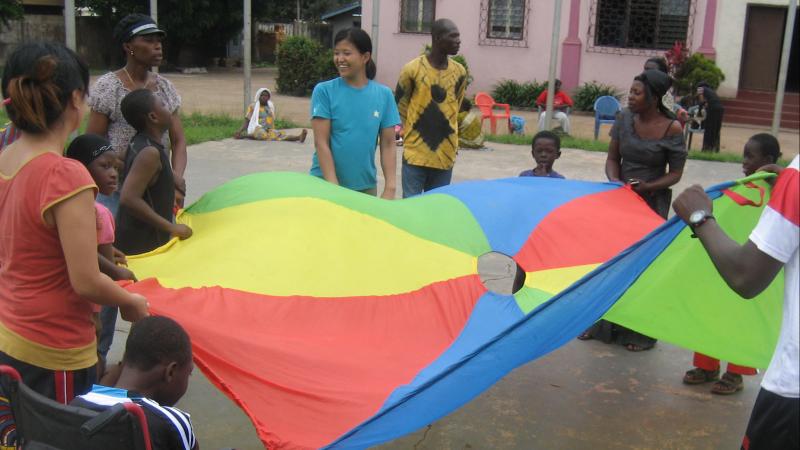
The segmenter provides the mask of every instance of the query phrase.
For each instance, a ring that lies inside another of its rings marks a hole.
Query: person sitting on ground
[[[126,157],[122,179],[122,187],[120,197],[120,206],[117,216],[116,242],[118,248],[127,254],[139,254],[153,250],[168,242],[173,235],[185,240],[192,235],[192,230],[187,225],[173,223],[173,210],[175,195],[175,185],[168,152],[159,139],[171,124],[172,115],[149,89],[139,89],[133,91],[124,98],[121,104],[121,110],[125,120],[135,128],[137,133],[132,139],[126,152]]]
[[[109,386],[95,384],[90,392],[75,398],[71,405],[99,411],[120,403],[134,402],[143,408],[146,418],[153,450],[175,449],[190,450],[199,448],[193,429],[189,414],[173,406],[187,391],[189,378],[193,370],[191,341],[185,330],[175,321],[166,317],[152,316],[141,320],[132,326],[126,342],[122,363],[101,381]]]
[[[556,78],[555,83],[555,90],[553,98],[553,120],[557,120],[560,124],[562,131],[566,134],[570,134],[570,121],[566,111],[573,106],[574,102],[567,93],[561,90],[562,82]],[[545,130],[545,124],[546,112],[544,109],[546,105],[548,90],[544,89],[536,100],[536,105],[542,109],[538,123],[539,130]]]
[[[763,209],[759,220],[746,242],[742,244],[731,239],[715,220],[713,214],[713,203],[700,185],[691,186],[678,196],[673,205],[676,215],[690,226],[721,276],[732,290],[745,299],[752,299],[766,289],[780,273],[784,274],[783,316],[778,339],[771,361],[765,374],[740,447],[746,450],[775,449],[795,449],[800,447],[800,359],[797,349],[800,344],[800,231],[800,211],[798,207],[800,192],[799,156],[795,156],[788,168],[771,165],[761,169],[779,173],[768,203]]]
[[[485,137],[482,131],[482,125],[480,116],[471,111],[472,107],[472,102],[468,99],[464,98],[461,104],[460,111],[458,115],[458,122],[459,130],[458,139],[460,148],[479,149],[484,148]]]
[[[562,179],[566,177],[553,170],[554,162],[561,156],[560,147],[561,142],[559,136],[551,131],[544,130],[539,132],[533,137],[531,154],[536,164],[533,169],[523,171],[518,175],[521,177],[528,177],[532,176],[543,177],[558,178]]]
[[[113,147],[107,139],[95,134],[85,134],[75,138],[68,147],[65,156],[80,162],[86,167],[98,188],[98,194],[109,195],[116,191],[118,184],[118,169],[119,161]],[[96,221],[97,225],[98,259],[100,270],[114,280],[130,280],[137,281],[135,276],[126,266],[115,263],[121,257],[124,262],[124,255],[113,247],[114,239],[114,218],[109,209],[99,202],[95,200]],[[113,339],[113,332],[102,333],[102,321],[96,316],[96,324],[98,331],[98,376],[101,376],[105,368],[105,358]],[[101,313],[99,306],[95,310],[95,314],[111,314],[111,320],[104,323],[116,323],[117,311],[116,307],[103,308]]]
[[[757,372],[755,368],[737,365],[729,362],[726,371],[720,379],[720,360],[695,352],[693,362],[694,368],[686,372],[683,379],[683,383],[691,385],[701,384],[714,381],[711,390],[712,394],[725,395],[733,394],[743,389],[743,375],[755,375]],[[760,168],[777,163],[781,155],[779,143],[773,135],[766,133],[760,133],[751,137],[744,146],[742,167],[745,176],[750,176]]]
[[[303,129],[299,135],[288,135],[281,131],[275,129],[276,112],[275,107],[271,99],[271,93],[269,89],[265,88],[260,88],[257,92],[254,99],[254,103],[249,106],[244,122],[241,128],[234,134],[234,138],[239,139],[247,138],[255,140],[270,141],[295,141],[304,142],[307,135],[307,130]]]

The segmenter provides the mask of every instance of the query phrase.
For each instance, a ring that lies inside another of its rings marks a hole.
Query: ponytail
[[[34,43],[20,46],[9,57],[2,79],[2,89],[8,115],[15,127],[25,132],[36,134],[44,133],[61,118],[72,98],[72,94],[76,89],[86,94],[88,82],[88,68],[80,61],[75,53],[60,44]]]
[[[371,56],[373,50],[370,36],[363,29],[354,27],[342,30],[337,33],[334,38],[334,46],[341,41],[345,40],[353,44],[360,53],[370,53],[370,58],[366,65],[366,75],[368,79],[372,80],[375,78],[377,71],[377,66]]]

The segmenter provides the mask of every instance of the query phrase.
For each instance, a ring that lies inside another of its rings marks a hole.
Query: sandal
[[[719,378],[719,369],[713,371],[709,371],[699,368],[695,368],[686,372],[683,381],[684,384],[693,385],[703,384],[708,382],[717,381]]]
[[[711,393],[719,395],[730,395],[742,390],[743,388],[743,379],[741,375],[728,372],[726,372],[721,379],[712,384]]]
[[[646,347],[635,344],[630,343],[625,345],[625,347],[628,351],[633,352],[640,352],[649,350],[653,347]]]

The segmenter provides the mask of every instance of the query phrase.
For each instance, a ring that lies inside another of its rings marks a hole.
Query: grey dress
[[[637,135],[634,128],[633,115],[629,110],[625,109],[618,115],[610,133],[612,138],[618,140],[621,157],[621,167],[620,176],[622,180],[635,178],[648,182],[659,178],[667,173],[668,168],[680,169],[684,167],[688,151],[685,149],[683,135],[666,136],[669,126],[660,139],[643,139]],[[625,346],[632,344],[644,350],[652,348],[657,343],[655,339],[606,320],[600,320],[584,332],[581,339],[592,338],[608,343],[615,343]],[[639,194],[654,211],[666,219],[669,211],[671,200],[671,188]]]
[[[671,136],[666,136],[669,126],[665,129],[661,139],[642,139],[636,133],[634,127],[633,114],[626,108],[618,116],[610,132],[610,136],[618,141],[621,158],[621,165],[620,176],[622,180],[636,178],[648,182],[658,179],[667,173],[668,168],[682,170],[686,162],[687,154],[682,133]],[[671,188],[640,194],[650,207],[657,213],[666,219],[668,215],[671,202]]]

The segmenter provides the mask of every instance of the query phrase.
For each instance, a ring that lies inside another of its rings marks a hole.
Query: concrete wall
[[[755,5],[773,5],[788,6],[788,0],[779,0],[775,1],[765,0],[754,1],[742,0],[725,0],[719,2],[717,35],[715,41],[717,56],[716,61],[726,77],[718,90],[721,96],[735,96],[737,89],[738,91],[743,49],[747,9],[748,4]]]
[[[553,1],[529,0],[527,46],[518,48],[480,44],[480,12],[481,0],[436,0],[436,18],[451,18],[459,27],[461,34],[461,52],[466,58],[474,79],[469,92],[490,91],[493,85],[504,79],[523,81],[536,80],[543,81],[547,79],[553,18]],[[573,2],[562,0],[562,10],[559,45],[568,37],[571,6],[577,4],[578,23],[577,36],[581,43],[579,67],[579,82],[596,81],[616,86],[620,90],[627,91],[634,76],[641,72],[642,65],[649,56],[663,55],[663,51],[638,51],[633,54],[618,54],[593,51],[587,47],[593,38],[589,34],[592,0]],[[380,1],[380,15],[377,58],[378,66],[377,80],[391,87],[395,85],[400,70],[407,61],[420,54],[425,44],[430,42],[430,35],[399,33],[400,1]],[[705,15],[706,0],[694,0],[694,23],[690,33],[690,48],[697,49],[700,45]],[[373,1],[367,0],[362,3],[362,28],[372,34]],[[559,59],[557,69],[557,76],[563,77],[563,70],[575,70],[571,66],[562,67]]]
[[[25,15],[21,20],[13,21],[9,21],[8,27],[0,24],[0,65],[3,65],[13,49],[22,43],[37,40],[54,41],[63,43],[65,38],[65,32],[63,16],[57,15]]]

